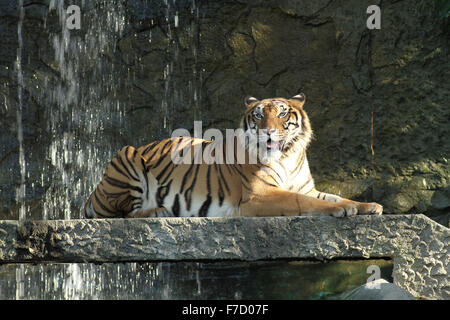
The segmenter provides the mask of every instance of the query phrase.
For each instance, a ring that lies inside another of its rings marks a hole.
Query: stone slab
[[[165,218],[26,221],[0,220],[0,263],[33,262],[47,261],[60,262],[99,262],[152,261],[204,261],[237,260],[248,261],[282,259],[311,259],[320,260],[344,258],[364,259],[373,258],[392,258],[394,262],[393,280],[395,284],[417,297],[436,299],[450,299],[449,260],[450,230],[423,215],[385,215],[381,216],[359,216],[348,218],[320,217],[212,218]]]

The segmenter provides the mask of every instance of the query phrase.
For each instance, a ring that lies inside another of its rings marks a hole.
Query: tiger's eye
[[[279,118],[283,118],[287,116],[286,115],[289,113],[287,111],[283,111],[279,114],[278,115]]]
[[[260,113],[254,112],[253,115],[254,118],[258,120],[261,120],[262,119],[262,115]]]

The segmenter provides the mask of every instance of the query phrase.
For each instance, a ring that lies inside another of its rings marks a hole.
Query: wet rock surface
[[[386,216],[358,216],[350,218],[314,217],[232,218],[169,218],[27,221],[0,221],[0,263],[49,261],[58,262],[115,262],[138,261],[206,261],[240,260],[248,261],[284,259],[302,259],[325,260],[341,258],[351,259],[390,258],[394,262],[393,277],[394,284],[415,296],[434,299],[449,299],[450,230],[422,215],[390,215]]]
[[[53,219],[68,217],[63,212],[75,212],[99,180],[105,165],[120,147],[127,144],[138,146],[155,139],[169,136],[172,129],[180,128],[193,129],[193,120],[202,120],[205,128],[235,128],[243,111],[243,97],[250,94],[257,97],[292,96],[301,91],[307,95],[306,109],[310,116],[315,135],[309,151],[310,165],[319,189],[359,200],[380,202],[388,213],[423,213],[448,226],[450,190],[448,182],[450,173],[449,107],[448,20],[442,18],[433,0],[382,1],[382,30],[367,30],[366,25],[366,10],[371,1],[211,1],[205,2],[173,1],[126,1],[112,8],[108,1],[71,2],[82,7],[81,29],[70,31],[69,47],[64,47],[64,37],[57,8],[49,11],[50,0],[24,1],[22,70],[24,79],[23,122],[27,191],[25,201],[29,218],[40,219],[44,208]],[[16,191],[20,182],[17,133],[18,78],[15,66],[18,46],[16,1],[3,1],[0,12],[0,171],[0,218],[17,219]],[[54,201],[54,206],[45,209],[45,204]],[[65,58],[61,64],[61,49]]]

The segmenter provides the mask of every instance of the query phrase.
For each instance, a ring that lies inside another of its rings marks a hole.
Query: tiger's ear
[[[301,93],[294,96],[290,99],[290,101],[294,106],[298,108],[302,108],[306,100],[306,97],[304,93]]]
[[[251,105],[255,102],[260,101],[256,98],[251,96],[247,96],[245,99],[245,103],[246,107],[250,107],[250,105]]]

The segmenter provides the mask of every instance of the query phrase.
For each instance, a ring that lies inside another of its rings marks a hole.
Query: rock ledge
[[[350,218],[314,217],[221,218],[178,218],[114,219],[29,221],[0,220],[0,263],[52,261],[57,262],[116,262],[133,261],[240,260],[247,261],[281,259],[314,259],[321,260],[341,258],[365,259],[370,258],[392,258],[394,262],[393,278],[396,285],[406,290],[416,297],[436,299],[450,299],[449,259],[450,229],[438,224],[423,215],[387,215],[383,216],[358,216]]]

